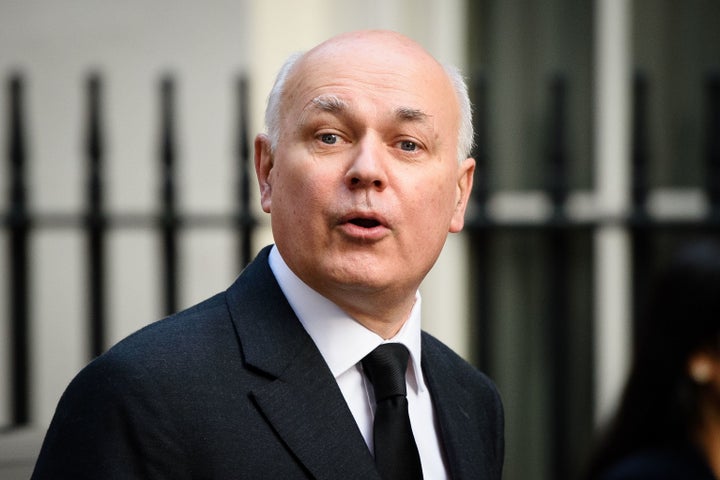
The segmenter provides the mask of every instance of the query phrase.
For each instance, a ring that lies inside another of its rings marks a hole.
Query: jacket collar
[[[227,290],[228,306],[239,339],[245,363],[268,377],[267,383],[251,392],[256,405],[278,435],[314,479],[380,479],[375,469],[373,458],[368,449],[334,378],[315,345],[301,325],[281,291],[268,265],[269,246],[260,252],[258,256],[242,273],[236,282]]]

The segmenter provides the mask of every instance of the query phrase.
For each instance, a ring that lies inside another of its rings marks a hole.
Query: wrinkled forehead
[[[322,44],[309,52],[299,60],[289,77],[283,102],[288,110],[304,109],[314,99],[324,95],[331,95],[350,100],[355,94],[393,104],[386,106],[391,109],[403,108],[416,109],[454,124],[454,118],[458,116],[458,104],[453,87],[443,67],[417,44],[404,38],[386,38],[380,37],[344,38]]]

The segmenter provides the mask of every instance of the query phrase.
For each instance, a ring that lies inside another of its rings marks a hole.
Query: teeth
[[[369,219],[357,218],[350,221],[350,223],[366,228],[371,228],[379,225],[379,222],[375,220],[371,219]]]

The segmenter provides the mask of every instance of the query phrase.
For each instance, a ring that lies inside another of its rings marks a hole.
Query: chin
[[[367,265],[359,266],[352,264],[348,265],[335,265],[329,270],[330,274],[330,281],[336,285],[359,290],[375,290],[384,288],[393,283],[386,272],[382,269]]]

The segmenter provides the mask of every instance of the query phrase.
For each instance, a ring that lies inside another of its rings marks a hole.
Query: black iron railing
[[[10,414],[11,428],[29,423],[30,387],[30,346],[31,270],[29,262],[32,234],[39,229],[75,229],[83,232],[86,244],[88,335],[86,342],[89,360],[107,350],[107,262],[106,239],[116,229],[140,229],[155,230],[161,245],[163,308],[167,314],[178,309],[179,264],[182,260],[178,247],[179,235],[184,228],[230,228],[235,230],[238,244],[237,264],[241,267],[249,263],[253,248],[251,241],[256,224],[251,208],[248,115],[248,83],[245,77],[238,78],[237,103],[236,156],[233,160],[237,177],[236,209],[228,213],[186,214],[178,210],[177,165],[177,139],[174,128],[176,80],[171,76],[163,77],[159,87],[159,112],[158,159],[160,178],[157,213],[144,214],[110,214],[105,207],[106,138],[103,122],[103,79],[98,73],[92,73],[86,83],[86,118],[84,148],[86,163],[85,205],[82,212],[75,214],[39,214],[29,210],[28,165],[28,133],[24,119],[24,80],[20,74],[13,75],[8,82],[7,164],[9,173],[7,183],[8,200],[7,210],[0,218],[8,234],[8,271],[1,273],[7,276],[8,294],[7,316],[10,335]]]

